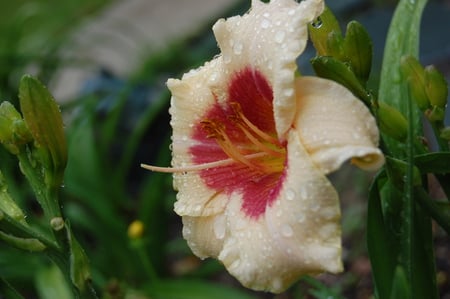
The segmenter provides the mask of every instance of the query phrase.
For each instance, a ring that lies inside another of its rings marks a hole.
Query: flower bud
[[[67,162],[67,148],[62,119],[59,108],[52,96],[45,86],[35,78],[26,74],[21,78],[19,89],[19,99],[23,117],[34,139],[34,144],[41,160],[42,164],[46,170],[46,181],[52,185],[60,185],[63,177],[63,172]]]
[[[136,220],[129,225],[128,230],[128,234],[129,238],[133,239],[137,239],[142,237],[144,230],[144,225],[142,221]]]
[[[440,108],[444,108],[447,104],[448,88],[447,83],[443,75],[433,66],[427,66],[425,69],[425,79],[426,93],[431,104],[432,105]]]
[[[425,115],[429,121],[433,123],[436,122],[443,122],[445,117],[445,111],[444,109],[437,106],[433,106],[433,108],[429,109],[426,112],[425,110]]]
[[[442,129],[440,133],[440,137],[443,139],[450,141],[450,127],[446,127]]]
[[[0,141],[7,150],[13,154],[18,154],[23,146],[24,145],[32,140],[32,136],[20,114],[10,102],[5,101],[0,104]]]
[[[347,60],[350,64],[355,75],[363,82],[367,82],[370,73],[372,62],[372,42],[369,35],[364,27],[359,23],[355,21],[348,22],[344,43],[344,52]]]
[[[332,57],[322,57],[313,58],[311,61],[313,68],[318,76],[335,81],[335,82],[339,83],[349,89],[354,95],[358,97],[362,100],[369,104],[371,99],[367,93],[365,89],[360,82],[348,65]]]
[[[335,56],[336,54],[341,52],[341,50],[343,39],[339,24],[337,20],[329,8],[325,6],[325,9],[318,19],[314,22],[308,25],[310,37],[317,52],[317,56]]]
[[[402,141],[406,140],[407,136],[408,127],[408,123],[406,119],[402,114],[402,113],[397,110],[393,107],[383,102],[378,102],[379,106],[378,107],[377,114],[379,125],[380,130],[385,134],[399,141]]]
[[[405,79],[407,80],[409,89],[410,89],[412,99],[416,102],[421,111],[425,111],[430,105],[426,91],[425,86],[425,72],[423,67],[420,63],[415,57],[411,56],[404,56],[401,60],[401,71]]]

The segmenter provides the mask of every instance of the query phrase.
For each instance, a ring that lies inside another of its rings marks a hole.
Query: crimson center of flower
[[[286,144],[282,144],[277,138],[273,113],[273,94],[272,89],[263,75],[258,71],[248,67],[238,72],[232,77],[227,90],[227,98],[224,104],[215,103],[205,114],[202,119],[194,128],[193,138],[198,144],[189,148],[195,165],[212,165],[200,170],[200,175],[207,186],[214,189],[219,193],[224,192],[228,194],[239,192],[243,196],[242,209],[246,215],[253,218],[257,218],[263,214],[267,206],[272,204],[276,199],[283,181],[286,161]]]

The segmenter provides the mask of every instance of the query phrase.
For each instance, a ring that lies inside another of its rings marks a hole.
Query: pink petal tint
[[[224,160],[230,158],[216,140],[225,136],[211,136],[208,126],[218,126],[222,132],[229,140],[228,145],[240,155],[244,162],[237,161],[233,164],[201,170],[200,175],[207,186],[219,192],[223,192],[227,194],[237,191],[243,194],[242,208],[247,216],[258,218],[265,212],[267,206],[272,204],[277,198],[283,179],[283,170],[286,157],[286,146],[278,142],[273,114],[273,92],[267,81],[261,73],[251,67],[247,67],[233,75],[228,87],[228,97],[223,105],[216,102],[203,116],[204,121],[196,124],[192,138],[199,142],[198,144],[190,148],[193,164],[201,164]],[[254,126],[269,136],[260,136],[259,131],[251,130]],[[260,153],[264,156],[257,158],[247,158],[247,156]],[[246,118],[251,124],[245,123],[241,118]]]

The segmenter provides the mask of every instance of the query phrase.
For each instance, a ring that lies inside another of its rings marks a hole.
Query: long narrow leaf
[[[396,266],[397,249],[395,242],[392,242],[394,235],[390,229],[390,225],[385,222],[380,195],[381,191],[387,179],[385,173],[381,173],[375,180],[370,189],[368,206],[367,239],[368,250],[372,268],[372,274],[374,279],[375,291],[379,298],[389,298],[391,293],[394,270]]]
[[[407,108],[405,98],[406,93],[404,84],[401,79],[400,68],[401,57],[407,55],[418,56],[419,38],[421,15],[427,0],[418,0],[414,1],[406,0],[399,1],[399,3],[395,12],[389,29],[384,52],[384,59],[382,65],[379,93],[379,100],[387,103],[400,111],[403,115],[407,116]],[[385,143],[394,156],[404,156],[404,149],[401,143],[385,136],[384,135]],[[420,118],[418,116],[420,112],[417,107],[414,107],[413,112],[417,117],[415,117],[416,121],[414,124],[414,134],[416,136],[421,134]]]

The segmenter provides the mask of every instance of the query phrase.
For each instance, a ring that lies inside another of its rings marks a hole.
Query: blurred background
[[[0,12],[0,101],[7,100],[17,104],[17,89],[20,78],[25,72],[35,75],[48,86],[61,106],[65,121],[69,147],[69,161],[62,190],[63,211],[90,258],[94,285],[103,298],[159,298],[163,299],[242,298],[372,298],[370,267],[365,244],[365,214],[370,176],[348,166],[330,177],[341,194],[343,213],[344,251],[345,272],[340,275],[323,275],[317,280],[307,277],[286,292],[278,296],[245,290],[214,260],[201,261],[193,256],[182,237],[180,219],[172,210],[175,196],[170,175],[146,172],[139,167],[140,163],[164,166],[170,164],[169,94],[164,84],[169,77],[180,77],[185,71],[201,65],[219,52],[210,27],[219,18],[245,13],[250,5],[250,0],[121,0],[22,0],[10,1],[2,0]],[[15,250],[0,242],[0,277],[8,281],[20,291],[25,298],[71,298],[57,269],[43,256]],[[396,1],[371,0],[340,0],[327,3],[345,28],[347,21],[355,19],[364,24],[373,39],[374,57],[371,85],[376,91],[385,37]],[[434,64],[450,79],[450,0],[430,1],[425,11],[421,35],[421,63]],[[40,211],[20,173],[13,157],[0,148],[0,169],[6,176],[18,179],[8,182],[9,190],[28,214],[28,221],[39,227],[41,223]],[[448,237],[436,226],[435,239],[439,286],[442,298],[450,298],[450,245]],[[136,220],[142,221],[145,230],[142,238],[132,239],[127,235],[128,225]],[[309,47],[298,61],[303,74],[313,74],[308,60],[316,53]]]

